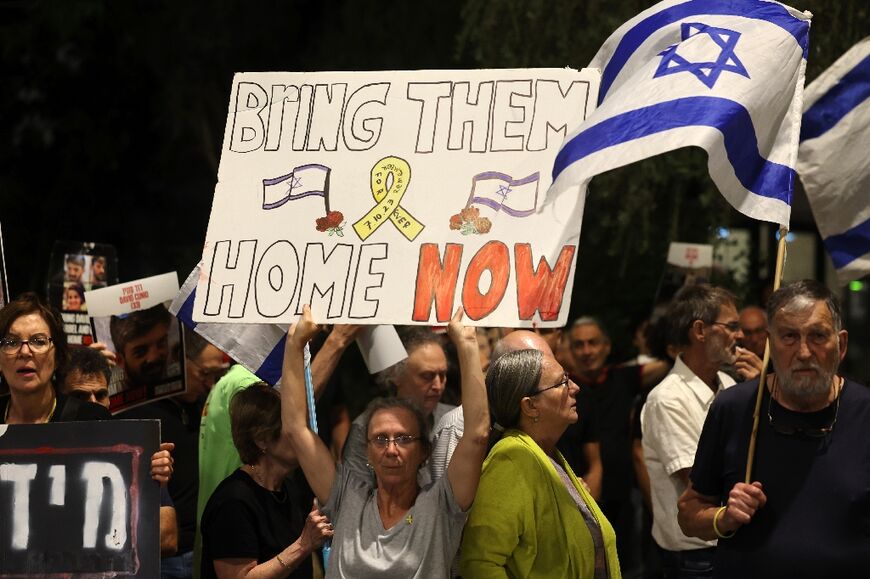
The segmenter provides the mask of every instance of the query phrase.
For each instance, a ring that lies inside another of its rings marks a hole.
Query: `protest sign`
[[[115,248],[111,245],[103,243],[55,241],[50,259],[47,294],[51,305],[61,311],[64,324],[64,329],[70,344],[88,345],[94,341],[87,313],[88,310],[84,292],[117,283],[117,260]]]
[[[559,69],[528,70],[410,71],[339,73],[238,73],[233,82],[216,189],[203,256],[203,275],[197,287],[193,319],[199,322],[290,323],[301,314],[303,304],[310,303],[317,322],[377,324],[444,324],[461,304],[469,324],[521,327],[565,325],[583,209],[582,195],[564,195],[544,207],[553,161],[565,135],[591,111],[597,98],[598,71]]]
[[[177,319],[169,313],[168,308],[178,291],[177,275],[173,272],[86,292],[86,297],[96,339],[116,354],[117,360],[109,387],[110,397],[110,410],[115,413],[161,398],[185,392],[183,343]]]
[[[150,479],[150,456],[157,451],[160,437],[159,421],[98,421],[6,426],[0,425],[0,533],[0,577],[157,577],[159,573],[159,485]]]
[[[655,300],[655,304],[668,303],[682,287],[702,283],[709,283],[712,275],[713,259],[713,246],[704,244],[694,244],[678,242],[670,242],[669,249],[665,266]]]

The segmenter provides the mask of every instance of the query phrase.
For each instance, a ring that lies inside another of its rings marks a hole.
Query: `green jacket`
[[[492,449],[484,463],[479,487],[465,527],[461,551],[461,575],[467,579],[506,577],[527,578],[590,578],[594,576],[594,551],[592,537],[580,511],[548,457],[529,435],[517,430],[508,430],[503,437]],[[621,578],[617,555],[614,531],[594,500],[579,481],[562,455],[558,454],[557,460],[567,472],[577,490],[599,522],[604,540],[609,576],[613,579]]]

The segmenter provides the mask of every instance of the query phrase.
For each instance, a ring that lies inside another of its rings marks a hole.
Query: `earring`
[[[369,469],[367,470],[373,471],[373,466],[367,462],[366,465],[366,467]]]
[[[533,423],[538,423],[539,419],[536,415],[534,418],[533,416]]]

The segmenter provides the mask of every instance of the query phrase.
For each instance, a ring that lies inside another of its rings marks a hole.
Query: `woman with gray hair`
[[[461,551],[461,575],[467,577],[560,577],[619,578],[620,574],[613,529],[591,496],[555,446],[569,424],[578,421],[575,396],[579,390],[555,359],[537,350],[526,349],[508,353],[492,363],[486,376],[487,391],[496,442],[484,463],[478,491],[465,528]]]

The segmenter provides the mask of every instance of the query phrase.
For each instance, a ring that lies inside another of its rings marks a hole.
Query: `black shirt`
[[[634,400],[641,387],[641,366],[610,366],[605,369],[601,379],[593,384],[581,379],[574,380],[580,387],[577,397],[579,410],[581,403],[587,405],[595,416],[595,422],[600,445],[603,471],[602,492],[602,501],[627,502],[634,479],[632,457],[631,414]]]
[[[766,578],[867,577],[870,570],[870,396],[869,388],[847,380],[840,396],[839,410],[833,405],[814,413],[793,412],[773,402],[770,406],[775,425],[781,430],[787,425],[816,428],[828,427],[837,416],[832,431],[826,437],[814,438],[799,434],[782,434],[771,426],[767,411],[770,398],[766,390],[762,403],[752,481],[761,481],[767,501],[749,524],[740,528],[733,538],[719,541],[714,567],[716,577]],[[743,482],[758,380],[730,387],[715,397],[704,425],[690,477],[696,492],[725,501],[734,483]]]
[[[202,558],[202,579],[215,579],[214,560],[232,558],[255,559],[259,565],[273,558],[298,539],[302,531],[313,497],[305,485],[296,483],[290,477],[285,481],[282,492],[274,493],[260,486],[240,468],[219,484],[209,500],[203,513],[201,528],[203,541]],[[313,572],[311,558],[307,557],[290,576],[294,578],[311,577]]]
[[[108,420],[112,419],[111,413],[103,406],[89,402],[83,401],[57,393],[56,396],[56,406],[54,412],[49,420],[50,423],[79,421],[104,420]],[[9,395],[0,397],[0,424],[5,424],[6,411],[11,398]]]
[[[175,460],[173,474],[167,486],[176,510],[178,525],[178,553],[182,554],[193,550],[196,530],[199,466],[198,460],[199,428],[201,420],[202,402],[187,403],[165,398],[132,409],[117,415],[121,419],[158,419],[161,423],[161,440],[176,444],[172,454]]]

